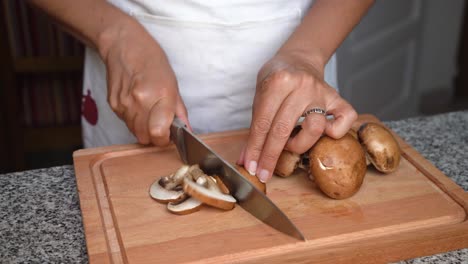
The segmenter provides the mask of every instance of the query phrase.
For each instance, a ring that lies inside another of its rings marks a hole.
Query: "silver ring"
[[[315,113],[320,114],[326,116],[327,114],[325,110],[321,108],[312,108],[306,111],[300,116],[305,117],[306,117],[310,114]]]

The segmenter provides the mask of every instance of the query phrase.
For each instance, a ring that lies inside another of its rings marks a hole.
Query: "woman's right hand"
[[[108,36],[106,50],[99,49],[107,68],[108,102],[113,110],[126,124],[129,129],[136,137],[141,144],[147,144],[152,143],[158,146],[164,146],[170,143],[170,126],[175,116],[179,117],[190,128],[186,109],[178,90],[177,80],[165,54],[160,46],[146,31],[140,24],[136,23],[129,27],[121,27],[118,31]]]

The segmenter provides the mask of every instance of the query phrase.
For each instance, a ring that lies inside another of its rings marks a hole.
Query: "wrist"
[[[277,54],[277,56],[282,57],[286,57],[292,58],[295,60],[299,60],[304,62],[312,67],[323,75],[324,73],[325,66],[329,59],[322,55],[317,52],[313,52],[309,50],[299,49],[280,49]]]
[[[105,27],[100,31],[98,32],[96,40],[96,45],[98,52],[100,56],[103,61],[107,61],[109,50],[115,45],[122,41],[123,41],[129,37],[130,33],[135,32],[141,25],[130,17],[126,17],[123,21],[120,21],[109,26]]]

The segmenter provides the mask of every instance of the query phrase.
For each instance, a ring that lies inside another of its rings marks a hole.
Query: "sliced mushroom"
[[[198,164],[190,166],[189,171],[188,169],[188,174],[196,181],[201,175],[205,175],[205,172],[200,168]]]
[[[207,184],[206,185],[206,186],[208,189],[222,193],[223,193],[216,181],[212,176],[205,175]]]
[[[384,173],[389,173],[395,171],[399,166],[401,155],[401,151],[398,143],[389,130],[388,130],[383,126],[376,123],[365,123],[359,128],[358,133],[359,140],[366,152],[366,156],[376,169]]]
[[[360,189],[366,172],[365,154],[363,149],[355,138],[351,134],[347,134],[339,139],[335,139],[325,136],[318,140],[309,153],[310,161],[310,172],[320,190],[328,196],[335,199],[345,199],[355,194]]]
[[[283,149],[282,153],[281,153],[274,171],[275,174],[282,177],[288,177],[292,175],[294,171],[297,167],[301,158],[299,154],[293,153],[289,151]]]
[[[202,206],[202,202],[194,198],[184,194],[185,198],[185,199],[182,200],[177,202],[172,202],[168,203],[167,208],[170,212],[175,214],[182,215],[189,214],[194,212],[199,211]]]
[[[236,200],[233,196],[221,193],[220,191],[213,190],[201,185],[196,183],[191,177],[185,177],[183,183],[183,188],[186,193],[196,199],[208,205],[225,210],[229,210],[234,208]]]
[[[266,184],[261,182],[256,176],[250,174],[244,167],[237,165],[234,167],[248,180],[255,186],[266,194]]]
[[[151,197],[159,202],[163,203],[174,202],[181,200],[183,198],[184,192],[183,190],[169,190],[161,186],[160,181],[161,183],[161,180],[157,180],[151,185],[150,190],[150,195]]]
[[[230,192],[226,185],[224,183],[218,175],[215,175],[213,176],[218,186],[222,193],[227,194],[231,193]]]
[[[184,178],[185,177],[186,177],[190,167],[187,165],[182,165],[175,173],[170,175],[170,176],[161,177],[159,184],[164,188],[168,190],[170,190],[174,188],[179,185],[181,185]]]

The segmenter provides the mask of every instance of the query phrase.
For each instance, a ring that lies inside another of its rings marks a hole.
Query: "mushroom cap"
[[[390,131],[383,126],[376,123],[366,123],[361,125],[358,131],[359,140],[366,152],[368,158],[377,170],[385,173],[389,173],[395,171],[399,165],[401,157],[401,152],[398,143]]]
[[[298,165],[298,164],[300,160],[300,155],[286,150],[283,150],[279,158],[274,171],[275,174],[282,177],[287,177],[291,176]]]
[[[365,154],[363,149],[357,140],[351,134],[347,134],[339,139],[334,139],[324,135],[312,148],[309,153],[310,163],[310,172],[320,190],[328,196],[335,199],[345,199],[355,194],[360,189],[367,169],[366,164]]]

